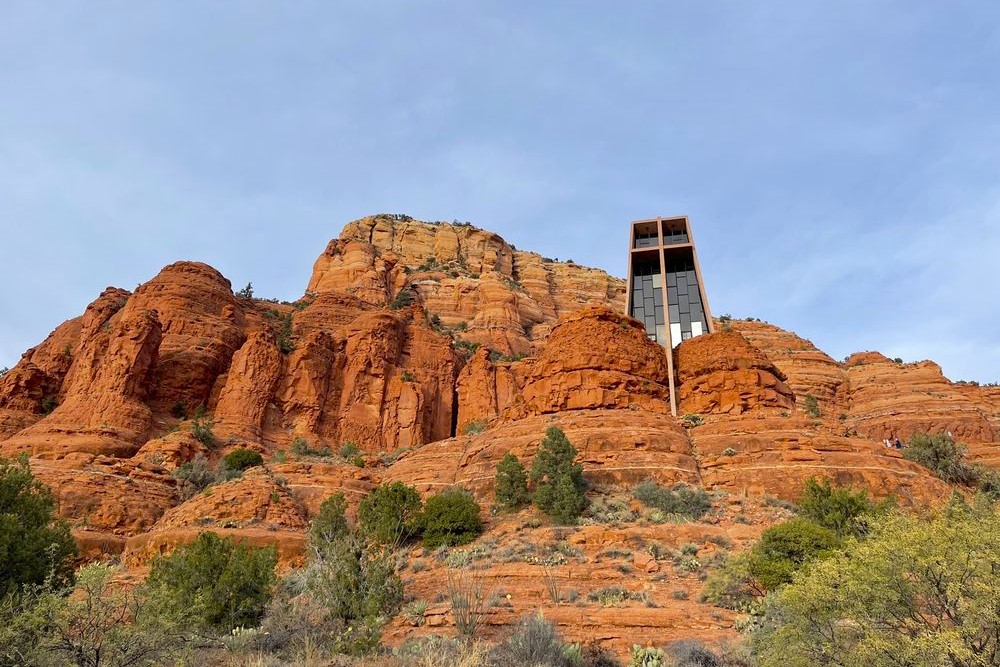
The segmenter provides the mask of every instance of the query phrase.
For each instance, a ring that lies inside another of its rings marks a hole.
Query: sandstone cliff
[[[767,497],[795,500],[805,478],[821,475],[911,504],[934,503],[953,489],[880,443],[883,437],[947,430],[969,445],[974,461],[1000,467],[1000,389],[949,382],[933,362],[901,364],[869,351],[838,362],[794,334],[760,322],[718,322],[718,332],[686,341],[673,351],[680,419],[670,416],[667,357],[636,322],[624,316],[624,282],[600,271],[516,250],[497,235],[465,224],[423,223],[400,216],[373,216],[349,223],[318,258],[304,296],[289,304],[234,295],[230,282],[207,264],[178,261],[132,292],[108,287],[80,316],[59,326],[0,380],[0,455],[28,454],[36,474],[52,488],[87,557],[116,553],[135,567],[208,529],[278,546],[284,565],[301,562],[308,519],[331,492],[343,491],[352,507],[380,481],[401,480],[427,494],[458,483],[490,503],[496,463],[509,451],[528,464],[547,426],[559,425],[576,446],[593,494],[613,496],[644,480],[699,485],[717,493],[718,514],[699,526],[631,524],[626,528],[587,525],[560,537],[584,555],[560,574],[580,587],[615,580],[647,591],[662,608],[577,611],[555,604],[546,610],[574,638],[603,637],[619,646],[639,640],[653,628],[717,639],[732,631],[732,616],[709,619],[701,604],[666,597],[662,578],[667,569],[678,591],[697,593],[698,578],[641,555],[648,543],[698,542],[708,557],[723,538],[744,545],[778,516]],[[237,446],[261,451],[267,465],[191,498],[173,473],[200,455],[211,465]],[[515,605],[496,611],[495,626],[544,601],[538,572],[514,560],[483,568],[517,592]],[[508,520],[490,520],[486,541],[548,540],[546,528],[515,528]],[[627,567],[614,566],[598,554],[619,542],[637,545]],[[442,573],[436,564],[407,583],[418,594],[440,584]],[[398,621],[389,634],[399,640],[418,630]],[[429,629],[448,623],[444,615],[431,609]]]

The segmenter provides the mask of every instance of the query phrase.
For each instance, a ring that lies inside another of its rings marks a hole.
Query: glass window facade
[[[641,233],[637,232],[635,236],[634,248],[653,247],[659,245],[659,238],[657,233],[654,230],[653,232]]]
[[[634,262],[633,267],[631,305],[631,316],[644,323],[647,336],[661,345],[666,345],[666,329],[664,299],[659,262],[647,260]]]
[[[684,243],[689,243],[689,237],[686,230],[674,229],[664,229],[663,231],[664,245],[672,245]]]
[[[707,319],[702,301],[693,259],[682,250],[675,251],[677,256],[667,253],[665,268],[668,294],[668,310],[671,324],[675,326],[674,334],[679,333],[673,341],[675,345],[679,342],[708,331]]]

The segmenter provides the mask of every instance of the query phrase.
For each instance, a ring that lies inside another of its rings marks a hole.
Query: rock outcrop
[[[795,402],[794,392],[785,384],[786,376],[763,353],[752,345],[737,331],[722,331],[700,336],[681,343],[675,351],[679,411],[683,414],[727,414],[736,416],[746,412],[764,409],[791,410]]]
[[[743,547],[783,514],[766,496],[795,501],[805,479],[819,475],[915,506],[940,502],[956,489],[880,443],[884,437],[948,431],[968,446],[972,461],[1000,468],[1000,388],[950,382],[932,361],[902,364],[868,351],[839,363],[791,332],[758,321],[718,322],[717,332],[687,340],[671,351],[681,420],[670,414],[668,353],[649,340],[640,324],[624,315],[624,282],[601,271],[516,250],[496,234],[465,224],[423,223],[401,216],[379,215],[349,223],[317,259],[304,297],[290,304],[234,294],[230,282],[212,267],[194,262],[173,263],[133,292],[109,287],[79,316],[60,325],[0,380],[0,456],[27,454],[36,476],[51,488],[87,559],[113,554],[135,568],[209,530],[277,548],[284,567],[303,562],[307,522],[332,493],[345,493],[352,518],[362,497],[384,481],[405,481],[426,495],[456,484],[468,488],[486,505],[493,500],[496,464],[510,451],[528,468],[548,426],[560,426],[577,449],[595,502],[616,502],[614,515],[571,529],[540,528],[532,517],[487,517],[491,561],[476,568],[511,590],[508,603],[492,608],[484,626],[488,635],[529,609],[542,607],[569,639],[599,638],[618,649],[651,636],[713,640],[733,635],[734,614],[707,611],[696,599],[701,565],[663,556],[665,548],[697,547],[698,559],[721,558],[723,543]],[[632,499],[632,487],[647,479],[700,486],[714,493],[712,514],[697,524],[666,524]],[[244,446],[263,454],[265,465],[192,496],[180,478],[194,466],[210,476],[225,453]],[[555,565],[562,582],[592,592],[613,583],[634,593],[625,613],[587,602],[580,608],[543,598]],[[434,599],[446,567],[435,561],[405,574],[408,594]],[[397,618],[386,633],[390,642],[450,625],[446,608],[430,605],[422,627]],[[527,536],[559,547],[520,544]],[[416,549],[408,560],[432,560]]]

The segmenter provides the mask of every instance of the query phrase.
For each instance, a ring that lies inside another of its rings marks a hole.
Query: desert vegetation
[[[481,508],[469,491],[454,486],[422,499],[414,488],[398,482],[379,485],[359,502],[356,521],[348,520],[348,500],[339,492],[323,500],[308,530],[305,564],[278,574],[276,551],[208,531],[151,562],[148,577],[136,584],[115,562],[98,562],[74,571],[75,546],[65,522],[57,518],[52,494],[34,478],[24,459],[0,464],[0,665],[360,665],[400,667],[552,665],[566,667],[769,667],[773,665],[956,665],[964,667],[998,664],[1000,621],[995,602],[1000,576],[1000,523],[994,503],[985,492],[970,500],[957,496],[938,510],[902,511],[892,501],[874,502],[864,490],[839,487],[827,479],[808,479],[795,505],[775,502],[760,505],[787,518],[764,531],[747,549],[736,549],[724,534],[671,545],[653,542],[614,546],[586,555],[565,538],[589,521],[659,525],[653,514],[681,523],[718,521],[717,496],[696,487],[641,482],[625,494],[589,499],[575,449],[561,429],[548,428],[529,470],[511,453],[496,468],[497,507],[506,521],[553,532],[549,542],[509,542],[501,548],[485,531]],[[537,568],[550,604],[607,609],[703,604],[738,611],[739,643],[708,645],[692,640],[636,645],[619,656],[595,644],[571,642],[544,613],[524,613],[484,641],[485,619],[510,598],[497,580],[482,574],[487,565],[510,562]],[[387,650],[382,635],[395,617],[423,626],[432,601],[407,596],[407,579],[425,570],[434,563],[455,637],[425,634]],[[260,464],[258,452],[236,448],[212,470],[202,458],[177,477],[193,487]],[[560,575],[560,567],[592,560],[624,577],[582,590]],[[650,578],[656,588],[634,586],[635,566],[649,557],[664,574]]]

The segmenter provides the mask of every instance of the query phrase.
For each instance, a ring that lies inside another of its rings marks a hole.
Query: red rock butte
[[[495,547],[525,539],[569,541],[583,556],[559,573],[576,587],[616,584],[647,591],[660,606],[622,614],[600,608],[586,613],[548,601],[535,566],[501,562],[485,570],[512,593],[512,605],[491,612],[490,627],[498,627],[539,606],[573,639],[595,639],[619,647],[657,637],[718,639],[733,635],[733,616],[670,593],[698,589],[699,581],[676,571],[668,587],[655,560],[616,569],[587,556],[610,546],[655,539],[669,546],[693,541],[711,549],[713,534],[744,546],[778,516],[766,498],[795,500],[805,478],[819,476],[913,504],[934,503],[953,489],[881,443],[884,437],[948,431],[967,445],[973,462],[1000,467],[1000,389],[948,381],[934,362],[898,363],[872,351],[838,362],[796,335],[760,321],[715,321],[715,331],[680,343],[671,353],[648,339],[642,323],[625,316],[625,282],[605,272],[515,249],[496,234],[465,224],[425,223],[402,216],[378,215],[351,222],[319,255],[303,298],[291,303],[241,297],[218,271],[202,263],[176,262],[132,292],[108,287],[80,315],[61,324],[0,379],[0,456],[27,454],[35,474],[52,488],[87,558],[117,555],[134,568],[209,529],[278,547],[285,567],[302,561],[308,519],[329,494],[343,491],[352,505],[381,481],[400,480],[427,494],[458,483],[490,505],[496,463],[509,451],[529,461],[548,425],[559,425],[579,451],[586,476],[597,493],[625,490],[646,479],[694,484],[719,493],[726,510],[712,523],[619,528],[591,525],[570,529],[517,526],[517,518],[488,518],[485,539]],[[267,465],[187,499],[172,472],[200,454],[212,462],[239,446],[262,452]],[[389,642],[449,625],[446,610],[431,605],[427,627],[412,627],[398,618],[386,633]],[[409,592],[431,599],[442,581],[441,563],[406,578]],[[216,443],[207,447],[192,434],[193,415],[211,423]],[[347,442],[356,445],[361,461],[336,455]],[[680,415],[670,412],[671,366]],[[819,417],[804,411],[805,396],[816,397]]]

